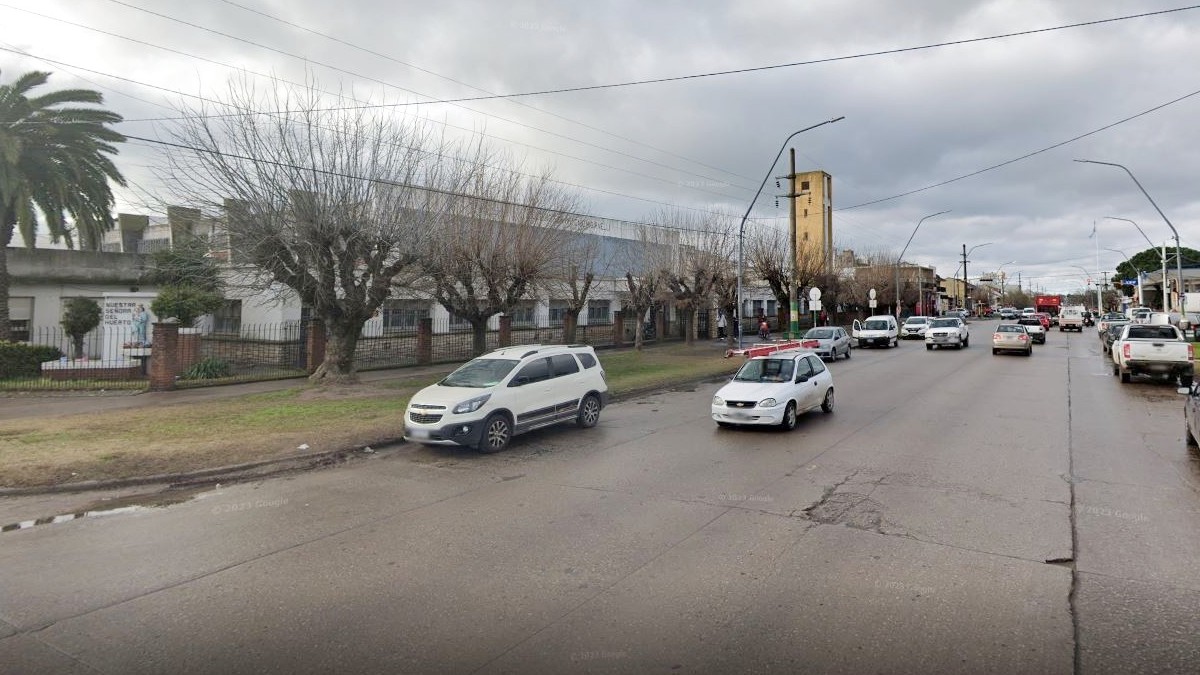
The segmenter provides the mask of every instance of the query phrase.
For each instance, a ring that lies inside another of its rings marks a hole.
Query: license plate
[[[413,438],[430,438],[430,432],[425,429],[411,429],[408,431],[408,435]]]

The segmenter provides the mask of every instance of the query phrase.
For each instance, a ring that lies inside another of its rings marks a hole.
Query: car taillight
[[[1030,339],[1028,335],[1026,334],[1021,334],[1020,336],[1019,334],[1019,339],[1023,341],[1028,340]]]
[[[1193,362],[1194,358],[1194,347],[1193,343],[1187,343],[1188,351],[1188,360]]]
[[[993,338],[993,340],[996,340],[1001,339],[1002,335],[1001,333],[994,333]]]
[[[1123,357],[1126,359],[1131,359],[1131,345],[1127,343],[1123,345],[1122,350]]]

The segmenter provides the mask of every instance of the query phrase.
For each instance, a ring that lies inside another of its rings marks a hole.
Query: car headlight
[[[712,400],[712,405],[720,407],[724,407],[725,403],[724,399],[719,396],[714,396]]]
[[[453,409],[453,414],[463,414],[477,411],[481,407],[490,399],[490,394],[486,394],[462,402],[456,405]]]
[[[776,407],[779,403],[773,398],[767,398],[759,402],[759,407],[767,408]]]

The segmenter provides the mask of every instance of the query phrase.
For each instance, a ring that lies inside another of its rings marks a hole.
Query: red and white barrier
[[[725,357],[742,356],[747,359],[759,356],[763,356],[782,351],[800,349],[812,349],[818,347],[820,343],[816,340],[789,340],[780,342],[764,343],[756,343],[747,348],[726,350]]]

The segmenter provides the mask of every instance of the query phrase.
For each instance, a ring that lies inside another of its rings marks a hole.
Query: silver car
[[[839,327],[815,327],[807,331],[803,337],[804,343],[803,348],[811,350],[823,359],[835,360],[840,356],[844,356],[848,360],[851,356],[851,339],[845,330]]]

